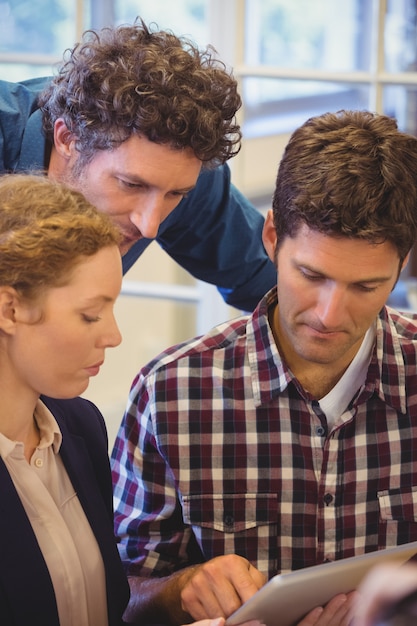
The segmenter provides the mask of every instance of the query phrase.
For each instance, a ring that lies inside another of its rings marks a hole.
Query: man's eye
[[[303,277],[310,281],[318,281],[322,280],[322,276],[317,274],[313,274],[309,273],[304,270],[301,270],[301,273]]]
[[[375,286],[369,286],[361,284],[358,284],[357,287],[360,291],[367,293],[371,293],[375,291],[378,288]]]
[[[128,189],[139,189],[143,188],[143,184],[142,183],[132,182],[122,179],[119,179],[121,185],[127,188]]]

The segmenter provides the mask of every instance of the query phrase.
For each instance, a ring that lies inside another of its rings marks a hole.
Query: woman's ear
[[[0,286],[0,329],[9,334],[14,334],[19,324],[31,324],[35,323],[41,319],[42,314],[39,299],[36,303],[24,298],[11,286]]]
[[[9,286],[0,286],[0,329],[9,334],[14,333],[18,316],[17,311],[20,306],[20,298],[15,289]]]
[[[277,241],[277,236],[275,227],[273,219],[273,214],[272,209],[269,209],[266,216],[262,235],[263,243],[266,251],[271,261],[275,264],[275,256]]]

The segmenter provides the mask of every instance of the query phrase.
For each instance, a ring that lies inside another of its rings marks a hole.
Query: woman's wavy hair
[[[0,177],[0,285],[12,286],[24,298],[35,301],[40,298],[46,289],[65,285],[70,280],[73,270],[83,258],[94,255],[103,248],[120,244],[120,234],[107,215],[100,213],[79,193],[52,181],[44,176],[32,174],[7,174]]]
[[[97,150],[107,150],[119,145],[135,133],[155,143],[166,144],[175,149],[192,148],[196,157],[208,166],[224,163],[239,152],[242,131],[236,121],[236,113],[242,104],[237,89],[237,82],[216,57],[216,51],[210,46],[200,51],[193,42],[183,37],[177,37],[170,31],[152,31],[139,17],[134,24],[85,32],[81,41],[64,53],[64,60],[57,74],[40,96],[44,129],[49,140],[53,141],[54,122],[61,117],[76,140],[76,147],[85,163],[89,162]]]

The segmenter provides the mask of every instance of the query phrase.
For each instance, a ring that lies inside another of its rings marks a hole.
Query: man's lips
[[[330,338],[339,336],[345,332],[341,329],[327,329],[322,327],[318,328],[317,326],[306,323],[304,323],[304,327],[306,328],[310,335],[321,338]]]
[[[133,235],[127,235],[122,233],[122,239],[120,245],[120,249],[122,254],[126,253],[133,245],[141,239],[143,238],[142,234],[138,231]]]

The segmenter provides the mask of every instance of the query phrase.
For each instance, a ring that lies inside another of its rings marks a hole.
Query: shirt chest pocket
[[[226,533],[237,533],[261,526],[277,523],[277,516],[278,506],[276,494],[244,493],[246,494],[209,494],[189,495],[183,496],[183,510],[184,522],[192,526],[197,526]]]
[[[401,489],[395,489],[378,492],[378,498],[381,518],[386,521],[394,521],[417,522],[417,487],[411,487],[413,488]]]

